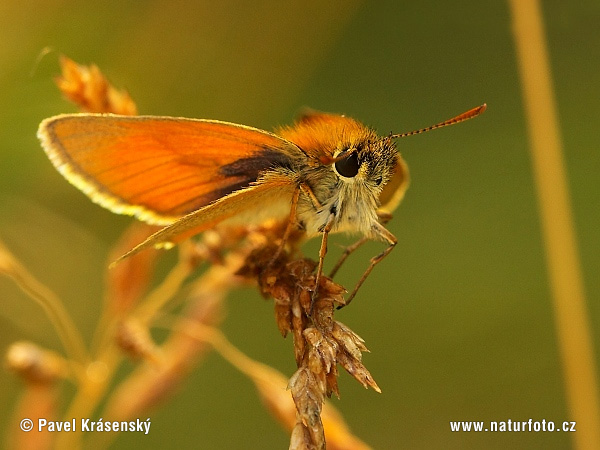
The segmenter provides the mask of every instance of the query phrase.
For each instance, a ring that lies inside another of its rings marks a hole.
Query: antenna
[[[470,119],[478,116],[486,110],[487,106],[485,103],[477,107],[471,109],[459,115],[447,120],[428,127],[408,132],[397,134],[392,134],[387,138],[390,139],[401,138],[423,133],[429,131],[439,128],[459,123]]]

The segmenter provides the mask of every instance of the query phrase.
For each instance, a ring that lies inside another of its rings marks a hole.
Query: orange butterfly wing
[[[73,114],[53,117],[43,121],[39,128],[38,135],[48,156],[59,171],[71,182],[96,202],[116,213],[134,215],[147,222],[155,224],[169,224],[183,216],[254,182],[262,172],[274,166],[288,166],[292,160],[303,155],[300,149],[292,143],[273,134],[250,127],[220,121],[148,116],[122,116],[103,114]]]
[[[276,219],[287,217],[290,213],[290,206],[295,190],[298,189],[292,178],[285,174],[272,171],[261,177],[259,181],[246,188],[236,191],[209,204],[183,217],[155,233],[118,259],[115,263],[147,248],[163,246],[167,248],[188,238],[213,227],[218,224],[225,221],[237,223],[255,223],[266,218],[260,213],[267,213],[268,217]]]

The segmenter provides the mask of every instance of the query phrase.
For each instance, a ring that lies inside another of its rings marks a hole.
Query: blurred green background
[[[565,433],[451,433],[448,421],[569,420],[555,330],[508,7],[503,1],[332,2],[255,0],[250,2],[140,1],[1,0],[0,15],[0,236],[28,268],[61,296],[88,338],[98,316],[107,251],[132,218],[119,217],[93,204],[53,169],[34,136],[42,118],[76,110],[59,95],[51,78],[58,73],[57,54],[62,53],[81,63],[96,63],[117,87],[127,88],[142,113],[220,119],[268,129],[290,123],[302,106],[348,114],[386,134],[424,127],[487,101],[487,114],[467,123],[400,141],[398,145],[412,172],[412,185],[389,227],[399,240],[396,250],[375,270],[351,306],[335,316],[362,336],[372,352],[363,358],[384,393],[365,390],[344,372],[340,378],[341,400],[333,399],[357,436],[376,448],[570,448],[572,439]],[[600,157],[598,152],[600,107],[600,2],[596,0],[569,2],[543,1],[546,27],[596,356],[600,348],[600,232]],[[198,367],[170,402],[151,414],[150,435],[122,434],[114,446],[233,448],[287,448],[289,437],[262,407],[250,382],[214,353]],[[269,303],[249,288],[230,297],[224,329],[231,340],[249,355],[290,375],[295,371],[291,339],[280,339]],[[61,349],[44,313],[6,279],[0,279],[0,351],[19,338]],[[0,372],[0,434],[4,434],[22,385],[13,375]],[[354,256],[338,277],[344,286],[352,286],[381,245],[372,242]],[[319,242],[309,242],[304,252],[316,257]],[[330,247],[348,243],[353,239],[336,235]],[[36,62],[45,46],[56,51]]]

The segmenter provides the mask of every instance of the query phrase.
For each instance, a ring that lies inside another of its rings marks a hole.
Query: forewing
[[[44,120],[39,128],[38,135],[48,156],[59,171],[72,183],[84,192],[95,202],[117,213],[133,215],[150,223],[169,224],[181,217],[233,192],[249,186],[268,168],[278,166],[287,167],[301,152],[295,145],[273,134],[253,128],[226,122],[150,116],[128,116],[84,114],[58,116]]]

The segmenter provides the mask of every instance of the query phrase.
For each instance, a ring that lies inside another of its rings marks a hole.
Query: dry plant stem
[[[598,379],[580,266],[578,255],[562,151],[557,111],[553,93],[550,68],[544,34],[542,14],[539,0],[511,0],[514,36],[519,60],[525,106],[529,127],[534,175],[537,188],[548,270],[554,305],[554,314],[565,379],[568,405],[573,420],[577,420],[577,433],[572,433],[576,449],[600,449],[600,413]]]
[[[102,372],[97,376],[90,374],[80,383],[78,391],[70,406],[65,418],[91,417],[93,412],[104,395],[117,368],[123,359],[122,352],[114,346],[113,341],[118,319],[114,319],[109,325],[105,324],[104,333],[100,339],[99,352],[94,361],[95,366]],[[138,309],[139,310],[131,315],[143,323],[149,324],[160,310],[180,289],[182,284],[189,275],[193,266],[183,256],[158,287],[147,296]],[[71,448],[71,446],[80,446],[81,435],[77,433],[64,433],[57,439],[57,443],[64,448]]]
[[[194,269],[194,265],[189,262],[182,254],[187,250],[182,250],[178,261],[165,278],[140,304],[137,309],[128,316],[133,317],[141,323],[148,325],[160,311],[173,297],[181,288],[183,283]],[[105,311],[99,323],[97,331],[99,337],[94,348],[105,348],[114,338],[115,328],[118,323],[123,317],[113,317]],[[181,245],[186,249],[186,244]]]
[[[175,326],[173,332],[161,347],[162,361],[161,365],[142,364],[113,390],[101,415],[106,420],[126,420],[146,414],[170,396],[197,363],[208,345],[192,337]],[[222,265],[213,265],[198,279],[194,281],[189,300],[191,304],[182,320],[184,324],[190,322],[216,326],[222,319],[221,306],[229,290],[239,285],[240,281],[234,274],[243,263],[246,250],[240,249],[227,255]],[[107,447],[110,441],[116,437],[116,433],[104,433],[91,436],[95,447]]]
[[[224,358],[237,369],[252,379],[263,378],[268,378],[264,375],[274,369],[264,364],[257,362],[246,355],[234,346],[219,329],[194,322],[190,320],[188,320],[180,324],[181,330],[190,336],[200,341],[209,343]],[[285,388],[285,382],[282,387]]]
[[[23,267],[5,247],[0,242],[0,252],[9,264],[2,264],[0,271],[4,271],[23,291],[40,305],[49,318],[56,330],[68,356],[69,364],[71,365],[72,375],[77,379],[81,379],[83,375],[82,371],[89,361],[89,357],[82,338],[59,298],[47,287],[39,281]]]
[[[91,354],[97,354],[107,334],[106,329],[114,326],[114,319],[123,319],[129,314],[142,298],[155,274],[154,270],[158,252],[148,251],[126,261],[114,269],[105,272],[105,291],[101,316],[98,322],[91,344]],[[138,222],[136,222],[127,228],[109,253],[107,260],[111,262],[149,235],[154,228]]]
[[[116,346],[112,345],[107,348],[104,348],[102,353],[88,368],[87,375],[77,387],[77,391],[64,416],[64,420],[87,418],[93,417],[93,413],[105,394],[116,371],[123,358],[122,353],[118,350]],[[77,449],[82,448],[82,442],[83,434],[79,428],[76,432],[62,433],[57,433],[55,445],[56,449]]]
[[[343,294],[346,290],[324,275],[318,278],[319,287],[317,291],[318,263],[305,258],[292,258],[288,252],[280,252],[276,264],[271,264],[272,257],[277,251],[274,238],[266,232],[266,244],[250,254],[243,269],[239,273],[244,276],[257,279],[261,293],[274,298],[276,320],[281,333],[285,336],[290,332],[293,336],[295,357],[298,369],[288,383],[296,408],[297,416],[291,438],[290,448],[325,448],[325,430],[322,414],[325,398],[338,393],[338,364],[364,386],[381,392],[369,372],[361,361],[362,353],[367,350],[362,339],[343,324],[334,320],[335,306],[344,304]],[[326,242],[321,248],[326,249]]]
[[[258,362],[250,358],[229,342],[224,334],[217,328],[200,324],[196,322],[189,321],[181,324],[181,328],[188,334],[197,339],[208,343],[224,358],[237,369],[253,381],[259,391],[261,396],[273,414],[290,430],[294,429],[297,418],[297,412],[290,393],[286,390],[287,380],[281,373],[269,366]],[[342,449],[367,450],[368,446],[351,433],[340,414],[329,402],[325,402],[322,411],[322,417],[325,428],[325,434],[329,449]]]
[[[144,302],[143,301],[133,314],[140,322],[148,324],[173,297],[180,289],[184,282],[191,273],[194,267],[187,258],[182,255],[183,250],[176,265],[169,273],[163,282],[149,294]]]

